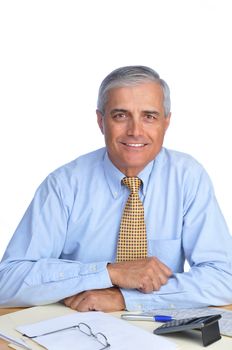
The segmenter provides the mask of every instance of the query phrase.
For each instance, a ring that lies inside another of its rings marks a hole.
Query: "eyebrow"
[[[110,114],[113,114],[117,112],[120,113],[126,113],[129,111],[125,109],[120,109],[116,108],[112,110],[111,109]],[[141,112],[144,112],[142,113],[150,114],[154,114],[159,115],[160,113],[158,111],[154,110],[145,110]]]
[[[154,114],[159,115],[160,113],[158,111],[154,110],[144,110],[143,113],[150,114]]]
[[[129,111],[125,109],[116,109],[118,108],[111,110],[110,113],[111,115],[117,112],[120,113],[126,113]]]

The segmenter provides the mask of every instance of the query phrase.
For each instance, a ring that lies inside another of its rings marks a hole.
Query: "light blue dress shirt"
[[[32,305],[51,303],[86,290],[113,287],[106,267],[108,262],[114,262],[121,217],[129,192],[125,186],[121,185],[121,181],[124,176],[110,161],[105,148],[80,157],[50,174],[40,186],[9,244],[0,265],[0,304],[5,306]],[[144,294],[136,290],[121,290],[128,310],[145,310],[153,308],[193,307],[211,305],[220,305],[232,303],[232,239],[217,203],[209,177],[200,164],[189,155],[162,148],[156,159],[147,165],[139,175],[143,182],[140,197],[144,204],[149,256],[155,256],[172,269],[173,275],[160,290],[149,294]],[[184,263],[186,259],[190,266],[189,272],[184,272]]]

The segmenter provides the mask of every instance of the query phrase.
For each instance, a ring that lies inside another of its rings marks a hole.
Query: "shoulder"
[[[210,198],[212,199],[215,195],[214,192],[214,188],[211,180],[207,172],[204,168],[195,158],[188,154],[181,152],[170,150],[164,148],[161,152],[160,157],[159,175],[163,180],[167,187],[169,185],[173,189],[176,197],[178,192],[183,199],[184,207],[184,212],[186,212],[190,205],[197,199],[198,203],[206,201]]]
[[[101,148],[101,149],[96,150],[86,154],[82,155],[68,163],[58,168],[51,173],[54,174],[58,176],[63,173],[72,173],[79,170],[83,171],[85,169],[89,171],[90,171],[95,167],[102,163],[105,153],[105,148]]]
[[[104,157],[106,151],[105,148],[101,148],[92,152],[82,155],[68,163],[63,165],[56,169],[48,175],[45,181],[51,182],[57,185],[66,186],[71,185],[71,186],[78,182],[82,179],[90,177],[96,169],[101,170]]]
[[[163,148],[160,153],[158,157],[158,166],[162,175],[162,172],[167,178],[171,179],[180,186],[185,187],[191,188],[197,190],[198,186],[201,184],[210,188],[213,186],[210,178],[207,172],[201,163],[197,161],[194,157],[188,154],[181,152],[164,148]]]
[[[200,173],[204,172],[205,170],[202,164],[201,164],[192,156],[186,153],[168,149],[167,148],[163,148],[160,155],[160,163],[164,165],[182,172]]]

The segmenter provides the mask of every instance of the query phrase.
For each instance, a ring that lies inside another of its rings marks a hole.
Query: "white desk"
[[[0,318],[0,328],[6,325],[6,324],[13,329],[18,325],[24,323],[37,322],[46,319],[59,316],[66,315],[74,311],[59,304],[54,304],[52,305],[44,306],[35,308],[25,309],[0,309],[0,315],[5,315],[4,318]],[[201,336],[200,332],[192,331],[184,334],[183,332],[174,334],[165,335],[166,338],[176,343],[178,347],[178,350],[191,350],[204,349],[202,343]],[[208,346],[207,349],[212,350],[232,350],[232,338],[228,337],[222,336],[222,339]],[[151,333],[156,327],[160,326],[160,323],[151,322],[145,321],[130,321],[132,324],[145,329]],[[9,350],[10,348],[4,340],[0,340],[0,350]],[[116,317],[120,317],[121,312],[113,312],[112,315]],[[35,349],[44,349],[37,345],[36,345]],[[232,310],[232,305],[225,308]],[[20,312],[14,313],[14,312],[20,310]],[[148,349],[141,349],[144,350],[150,350]]]

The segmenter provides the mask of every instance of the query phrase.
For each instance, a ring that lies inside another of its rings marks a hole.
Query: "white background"
[[[232,177],[231,164],[231,99],[232,63],[231,43],[232,23],[231,19],[230,0],[106,0],[62,1],[38,0],[22,1],[0,0],[0,150],[1,154],[0,187],[0,257],[39,184],[52,170],[84,153],[103,146],[104,142],[96,123],[95,110],[98,86],[107,73],[120,66],[138,64],[151,66],[167,81],[171,89],[172,105],[172,122],[166,137],[165,146],[192,154],[196,158],[202,163],[210,175],[214,185],[217,197],[230,229],[232,229],[231,207],[232,189],[230,181]]]

